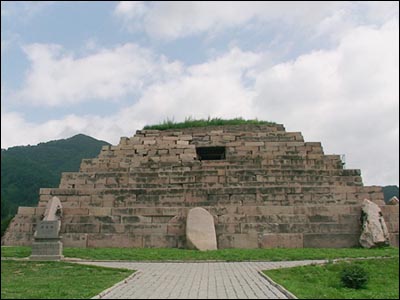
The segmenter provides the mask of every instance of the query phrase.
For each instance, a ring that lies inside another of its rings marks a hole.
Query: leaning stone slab
[[[203,251],[208,250],[217,250],[217,244],[216,235],[213,216],[206,210],[200,207],[197,207],[192,209],[188,212],[186,228],[186,235],[187,245],[189,249],[195,249]]]
[[[45,212],[43,218],[44,221],[51,221],[58,220],[61,218],[61,214],[62,210],[61,211],[62,206],[59,198],[54,196],[51,200],[47,203]]]
[[[367,248],[371,248],[390,244],[389,243],[389,236],[388,232],[381,210],[378,205],[364,198],[362,210],[362,232],[359,241],[362,247]]]
[[[399,199],[395,196],[393,196],[388,202],[387,204],[390,205],[399,205]]]

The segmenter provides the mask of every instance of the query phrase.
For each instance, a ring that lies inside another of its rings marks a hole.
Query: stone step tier
[[[390,233],[392,245],[398,245],[398,206],[384,206],[382,188],[377,186],[363,187],[360,170],[346,170],[340,155],[325,155],[320,142],[305,142],[300,132],[286,132],[283,125],[277,124],[259,125],[218,126],[214,127],[159,131],[155,130],[140,130],[132,137],[122,137],[117,146],[104,146],[97,158],[82,160],[79,172],[63,173],[59,188],[40,189],[40,200],[37,208],[21,207],[6,233],[3,240],[6,245],[30,245],[35,227],[48,201],[55,195],[59,198],[63,207],[62,233],[64,246],[93,247],[185,247],[185,222],[188,209],[199,206],[208,210],[214,216],[219,248],[318,247],[352,247],[358,245],[362,201],[366,198],[381,206]],[[195,148],[206,147],[224,147],[224,158],[220,160],[203,160]]]
[[[307,172],[300,170],[295,170],[251,169],[253,170],[245,169],[234,170],[228,169],[219,169],[217,170],[204,170],[157,172],[110,172],[84,173],[66,172],[62,174],[60,188],[115,188],[119,187],[128,188],[148,188],[163,187],[167,188],[182,187],[205,187],[214,185],[229,186],[237,184],[250,185],[282,185],[289,184],[352,186],[362,186],[362,181],[360,176],[358,170],[349,170],[321,171],[317,172],[311,171]]]
[[[295,165],[311,169],[336,169],[342,167],[342,162],[339,155],[325,155],[320,142],[305,142],[300,132],[286,132],[283,126],[279,124],[270,125],[232,126],[225,126],[202,128],[187,128],[180,131],[172,130],[161,131],[153,130],[147,130],[137,131],[133,138],[122,137],[119,144],[115,146],[104,146],[97,158],[82,160],[80,172],[123,171],[132,171],[137,168],[146,167],[153,169],[157,169],[165,167],[178,167],[194,169],[207,168],[207,163],[199,161],[196,152],[196,147],[205,146],[221,146],[226,148],[226,159],[221,162],[210,162],[209,167],[213,168],[221,165],[240,166],[238,165],[250,166],[259,165],[259,167],[276,166],[280,165],[284,168],[290,168]]]
[[[358,246],[358,237],[360,233],[360,227],[361,205],[355,205],[291,206],[226,205],[222,206],[204,206],[214,217],[219,248],[267,248],[286,247],[290,248],[305,247],[349,247]],[[63,218],[61,232],[64,246],[69,247],[185,247],[185,220],[189,207],[164,207],[105,207],[65,208]],[[13,234],[6,235],[5,239],[12,239],[15,245],[31,245],[32,237],[41,215],[44,211],[44,207],[20,207],[18,214],[13,221]],[[382,211],[390,234],[391,244],[398,246],[399,234],[398,213],[398,206],[381,206]]]

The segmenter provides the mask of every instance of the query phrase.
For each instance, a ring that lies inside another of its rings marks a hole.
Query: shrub
[[[368,281],[368,274],[366,270],[359,265],[353,264],[351,264],[344,267],[341,273],[341,281],[344,286],[349,288],[358,289],[365,287]]]

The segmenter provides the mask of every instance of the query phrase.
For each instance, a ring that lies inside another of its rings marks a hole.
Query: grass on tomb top
[[[159,130],[178,129],[196,127],[218,126],[227,125],[243,125],[247,124],[260,125],[273,125],[277,123],[272,122],[262,121],[255,119],[246,120],[242,118],[226,119],[217,118],[199,119],[186,118],[184,122],[178,122],[178,123],[173,120],[168,119],[163,121],[163,123],[154,125],[148,125],[144,126],[143,130]]]
[[[325,259],[367,257],[394,257],[399,255],[399,249],[390,247],[372,249],[354,248],[327,249],[319,248],[275,249],[224,249],[212,251],[201,251],[171,248],[73,248],[66,247],[63,251],[64,257],[98,260],[126,260],[143,261],[184,260],[188,261],[199,260],[243,261],[277,261],[292,260],[315,259]],[[1,247],[1,257],[28,257],[31,253],[31,247]]]

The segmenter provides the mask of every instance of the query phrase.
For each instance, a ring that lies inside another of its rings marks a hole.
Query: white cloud
[[[120,136],[124,135],[126,127],[133,128],[138,128],[143,125],[130,120],[129,125],[123,123],[123,120],[118,120],[117,116],[103,117],[92,115],[88,115],[78,116],[73,114],[65,116],[59,119],[49,120],[39,124],[26,121],[23,115],[15,112],[2,112],[1,117],[1,147],[6,148],[17,145],[34,145],[40,142],[45,142],[56,139],[67,138],[79,133],[83,133],[99,139],[111,142],[115,144],[118,142]]]
[[[249,70],[254,68],[264,56],[250,52],[244,52],[234,47],[225,55],[205,63],[193,66],[177,71],[177,64],[166,64],[166,67],[173,69],[165,71],[170,76],[154,83],[145,89],[141,98],[129,107],[123,108],[115,114],[104,117],[100,117],[93,115],[82,116],[72,115],[56,120],[52,120],[39,124],[30,123],[25,121],[22,115],[14,112],[2,113],[2,147],[24,144],[33,144],[54,139],[63,138],[79,133],[84,133],[114,143],[118,142],[120,136],[132,136],[136,130],[147,124],[157,123],[169,118],[173,118],[178,121],[190,116],[207,118],[208,116],[231,117],[241,116],[246,117],[253,117],[251,100],[254,96],[254,92],[247,88],[242,81]]]
[[[159,122],[172,117],[178,122],[188,116],[198,117],[235,117],[256,118],[283,123],[289,131],[302,131],[306,141],[321,141],[326,154],[345,154],[348,168],[361,168],[365,184],[398,184],[399,142],[399,102],[399,29],[397,18],[378,26],[360,26],[347,29],[340,38],[337,46],[330,50],[314,50],[293,60],[272,65],[265,53],[243,51],[238,48],[232,48],[226,53],[201,64],[186,66],[178,62],[173,63],[146,50],[129,44],[78,59],[66,54],[58,47],[34,45],[30,52],[33,61],[38,63],[31,68],[31,74],[43,74],[52,69],[54,73],[43,87],[51,84],[60,87],[62,82],[83,81],[89,88],[73,87],[71,92],[52,91],[53,95],[47,99],[60,97],[64,100],[74,97],[117,97],[119,92],[112,88],[102,92],[91,91],[109,78],[107,74],[111,68],[116,77],[132,75],[128,78],[117,78],[113,85],[120,88],[135,86],[141,89],[139,100],[111,116],[103,117],[73,115],[39,124],[28,123],[19,115],[11,112],[2,116],[2,147],[18,144],[39,142],[81,132],[116,144],[121,136],[132,136],[136,130],[146,124]],[[134,73],[129,66],[130,61],[135,66],[143,64],[146,68],[132,68],[153,70],[161,74],[157,79],[144,72]],[[91,66],[97,81],[86,79],[83,66]],[[71,77],[70,65],[84,74],[83,79],[78,76]],[[124,90],[128,94],[133,92],[128,88]],[[28,81],[27,87],[35,86]],[[145,85],[136,84],[146,81]]]
[[[217,1],[210,2],[190,1],[185,2],[163,1],[155,2],[133,1],[122,1],[117,4],[114,13],[123,23],[125,27],[132,31],[143,31],[155,38],[171,40],[206,32],[211,33],[220,32],[224,29],[237,27],[253,21],[258,23],[279,22],[280,26],[287,24],[312,31],[318,36],[322,33],[336,35],[347,29],[352,24],[362,24],[366,22],[373,22],[379,25],[394,17],[398,18],[399,4],[393,1],[384,2],[380,1],[374,2],[333,2],[329,1],[319,2],[314,1],[288,2],[270,1],[266,2],[242,1],[229,2]]]
[[[122,17],[126,17],[131,19],[143,16],[146,13],[147,9],[143,1],[122,1],[120,2],[119,2],[115,9],[115,14]]]
[[[156,57],[148,50],[131,43],[128,43],[111,49],[100,49],[96,53],[82,57],[75,57],[62,49],[60,45],[38,44],[32,44],[24,47],[25,52],[32,65],[27,73],[25,84],[20,91],[13,95],[18,101],[28,101],[32,104],[54,106],[64,105],[95,99],[111,101],[135,92],[155,80],[162,80],[166,74],[170,76],[181,71],[179,63],[170,63],[163,57]]]
[[[399,111],[399,29],[397,20],[392,20],[377,28],[365,26],[354,28],[342,37],[338,47],[330,51],[316,51],[299,57],[295,60],[277,65],[256,75],[255,91],[257,95],[254,102],[256,108],[263,112],[264,118],[273,118],[283,123],[291,130],[301,130],[307,140],[321,141],[327,153],[346,154],[348,167],[361,169],[366,183],[373,184],[398,183],[399,143],[398,133]]]
[[[216,31],[241,25],[254,19],[261,21],[282,20],[289,23],[298,23],[306,25],[314,24],[327,15],[332,8],[338,5],[333,2],[315,2],[311,3],[285,2],[261,2],[245,1],[225,2],[221,1],[205,2],[196,1],[186,2],[173,2],[165,1],[146,3],[142,1],[120,1],[116,7],[114,12],[116,16],[120,18],[128,29],[133,30],[143,30],[148,34],[156,38],[174,39],[207,31]]]
[[[354,6],[360,5],[365,12],[367,21],[371,22],[375,22],[382,23],[382,19],[384,21],[399,17],[399,1],[363,1],[361,2],[357,2]]]

